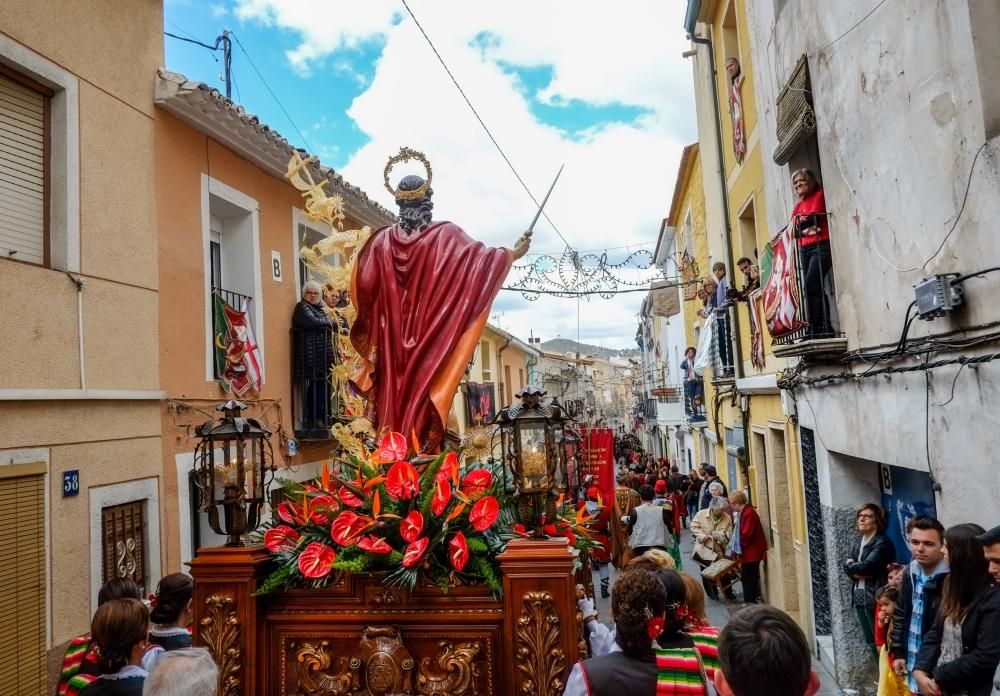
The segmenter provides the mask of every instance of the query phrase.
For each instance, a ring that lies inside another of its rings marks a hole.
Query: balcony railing
[[[712,338],[712,361],[711,366],[713,382],[728,381],[733,380],[735,376],[732,334],[735,318],[732,305],[715,311],[716,315],[715,327]]]
[[[338,361],[334,331],[328,327],[291,328],[292,354],[291,378],[292,390],[292,415],[293,429],[297,438],[306,441],[326,441],[331,439],[331,429],[335,420],[343,416],[340,395],[331,380],[331,368]]]
[[[700,379],[693,379],[685,382],[684,387],[684,393],[685,415],[686,419],[690,425],[697,425],[706,423],[706,415],[704,401],[704,382]]]

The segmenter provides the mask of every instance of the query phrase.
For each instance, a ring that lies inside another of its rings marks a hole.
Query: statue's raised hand
[[[530,242],[532,235],[532,231],[526,231],[519,237],[512,250],[514,260],[517,260],[526,255],[530,247]]]

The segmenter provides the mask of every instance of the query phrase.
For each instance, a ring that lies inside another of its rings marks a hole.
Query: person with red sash
[[[596,486],[589,486],[586,491],[585,509],[587,514],[593,518],[592,526],[595,541],[600,545],[591,549],[591,560],[599,575],[601,598],[610,598],[610,578],[609,565],[611,561],[611,543],[609,535],[611,508],[602,502],[599,490]]]

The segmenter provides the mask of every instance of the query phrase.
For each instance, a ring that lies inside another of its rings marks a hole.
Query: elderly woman
[[[824,288],[824,280],[829,274],[832,263],[828,220],[824,192],[811,169],[799,169],[793,173],[791,181],[794,190],[799,199],[792,212],[791,224],[798,246],[806,303],[807,317],[810,336],[828,336],[833,332],[830,320],[830,312]]]
[[[331,426],[330,399],[330,369],[334,362],[336,354],[333,343],[333,332],[334,324],[324,307],[322,286],[314,280],[304,284],[302,291],[302,300],[296,304],[292,319],[294,346],[293,378],[301,391],[302,412],[301,417],[303,429],[308,430],[318,429],[325,430]]]
[[[759,569],[761,561],[766,560],[767,548],[767,539],[759,516],[755,508],[749,504],[745,492],[737,489],[730,495],[730,502],[734,515],[734,531],[727,551],[729,556],[740,563],[741,569],[740,573],[743,590],[743,602],[754,603],[762,601],[760,590]]]
[[[884,509],[875,503],[866,503],[859,507],[856,513],[856,526],[859,537],[855,540],[848,559],[843,565],[844,572],[852,583],[852,603],[866,643],[873,654],[877,656],[875,641],[874,622],[876,600],[875,591],[885,583],[888,565],[896,560],[895,548],[891,540],[885,533],[887,521]]]
[[[724,555],[733,531],[733,521],[728,511],[730,501],[719,495],[714,495],[707,508],[698,512],[692,520],[691,530],[695,543],[695,547],[692,558],[697,564],[704,568]],[[703,584],[708,595],[714,599],[718,599],[718,590],[715,584],[703,579]],[[714,481],[710,490],[719,491]]]

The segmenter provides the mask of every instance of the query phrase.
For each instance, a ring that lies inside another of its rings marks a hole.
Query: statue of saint
[[[448,414],[460,380],[478,344],[492,304],[514,260],[528,253],[531,231],[523,233],[512,249],[488,247],[470,238],[461,228],[450,222],[432,221],[431,171],[423,156],[405,149],[386,167],[386,184],[399,206],[399,222],[375,231],[358,252],[352,279],[351,297],[358,313],[349,336],[360,357],[360,366],[350,381],[368,399],[368,416],[377,429],[387,428],[411,438],[414,433],[424,453],[436,453],[442,446]],[[404,152],[424,162],[428,179],[413,175],[404,177],[394,191],[388,184],[388,174],[394,161],[409,159]]]

